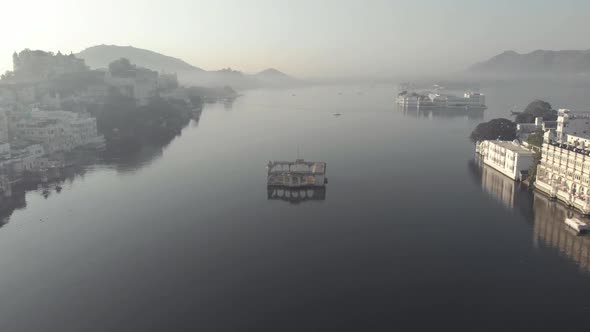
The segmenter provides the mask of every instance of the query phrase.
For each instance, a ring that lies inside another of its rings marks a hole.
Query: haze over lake
[[[545,98],[556,108],[590,109],[585,85],[548,82],[541,89],[528,83],[481,85],[489,106],[482,118],[459,115],[447,116],[397,109],[394,102],[395,85],[352,84],[345,86],[313,86],[288,90],[250,90],[231,104],[206,104],[198,122],[194,120],[168,146],[133,160],[97,162],[45,198],[39,190],[26,193],[26,206],[13,212],[0,230],[0,331],[292,331],[378,327],[383,330],[405,323],[436,328],[439,322],[460,322],[468,326],[503,327],[507,321],[516,326],[565,328],[590,311],[588,242],[562,232],[561,221],[568,212],[556,202],[549,202],[473,161],[474,149],[468,134],[482,120],[508,116],[511,107],[523,107],[534,98]],[[329,181],[323,197],[298,203],[269,199],[266,184],[267,160],[293,160],[298,154],[307,160],[326,161]]]

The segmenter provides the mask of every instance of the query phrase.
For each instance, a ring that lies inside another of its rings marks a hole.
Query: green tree
[[[535,153],[533,158],[534,162],[532,166],[530,167],[529,171],[528,180],[532,183],[535,179],[536,177],[537,167],[541,160],[542,155],[540,149],[539,151]]]
[[[541,130],[539,130],[534,133],[529,135],[526,140],[527,143],[529,144],[540,148],[541,147],[543,142],[543,138],[544,132]]]
[[[497,139],[502,140],[508,140],[510,141],[516,139],[516,123],[510,120],[502,118],[494,119],[484,123],[480,123],[473,131],[470,136],[470,139],[474,142],[485,140],[493,140]]]
[[[544,121],[555,121],[557,118],[557,113],[548,102],[540,100],[534,100],[533,102],[529,103],[523,112],[516,115],[515,122],[518,123],[533,123],[536,117],[542,117]]]

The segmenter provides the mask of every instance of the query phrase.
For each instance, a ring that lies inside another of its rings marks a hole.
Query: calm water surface
[[[394,86],[355,85],[340,87],[312,87],[293,90],[251,90],[232,105],[211,105],[168,146],[133,161],[100,163],[64,183],[61,193],[54,192],[47,198],[34,191],[26,194],[26,206],[13,212],[0,231],[0,331],[231,331],[404,330],[408,327],[435,329],[451,326],[459,330],[562,328],[587,325],[582,319],[590,316],[590,244],[588,238],[571,235],[561,224],[568,211],[560,205],[529,192],[473,160],[473,147],[467,135],[483,119],[399,111],[393,104]],[[329,181],[324,199],[295,203],[267,199],[265,164],[270,159],[295,159],[298,151],[304,159],[326,161]],[[535,97],[544,97],[557,106],[590,109],[583,89],[561,85],[540,88],[498,85],[481,88],[489,97],[485,119],[509,115],[510,107],[524,106]]]

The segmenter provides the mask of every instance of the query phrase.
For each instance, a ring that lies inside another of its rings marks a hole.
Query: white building
[[[557,128],[546,132],[542,148],[542,158],[537,170],[537,178],[535,184],[535,188],[580,210],[586,214],[590,214],[590,116],[586,114],[575,114],[569,110],[563,109],[558,113]]]
[[[512,179],[519,181],[527,178],[529,170],[534,163],[534,152],[524,148],[519,143],[510,141],[497,141],[488,140],[477,144],[476,150],[481,156],[485,164],[490,166]]]
[[[83,59],[76,58],[73,54],[68,55],[64,55],[59,52],[56,54],[39,50],[32,50],[26,49],[17,54],[16,51],[13,55],[13,63],[14,73],[17,78],[22,81],[35,81],[44,80],[69,73],[85,72],[89,69],[86,65]]]
[[[398,94],[396,101],[398,105],[406,107],[416,107],[451,108],[467,108],[484,109],[486,108],[485,101],[485,95],[480,93],[472,92],[467,92],[462,96],[457,96],[449,94],[442,94],[437,92],[421,93],[402,91],[404,92]]]
[[[404,92],[399,93],[396,99],[396,103],[401,106],[404,107],[411,107],[411,108],[419,106],[421,101],[423,102],[429,98],[425,95],[419,93],[403,91]]]
[[[482,93],[467,92],[462,96],[456,96],[448,94],[430,93],[428,96],[430,100],[435,107],[450,108],[456,108],[471,107],[476,108],[485,107],[485,97]]]
[[[479,107],[485,107],[486,103],[485,95],[481,93],[477,92],[466,92],[464,95],[464,99],[466,103],[470,106]]]
[[[517,128],[516,132],[517,136],[521,141],[525,141],[529,135],[539,131],[543,131],[544,132],[548,130],[555,129],[557,125],[557,121],[543,121],[543,117],[536,117],[534,123],[521,123],[517,124]]]
[[[26,142],[20,142],[13,144],[11,153],[13,158],[6,163],[11,166],[15,172],[20,173],[24,171],[37,171],[44,167],[47,163],[46,158],[43,158],[46,152],[41,144],[37,144]]]
[[[98,135],[97,128],[96,119],[88,116],[84,116],[78,113],[63,111],[44,111],[36,109],[29,112],[19,112],[12,124],[14,135],[22,139],[38,142],[42,144],[46,153],[51,153],[65,151],[70,151],[75,148],[91,144],[95,144],[103,140],[102,136]]]

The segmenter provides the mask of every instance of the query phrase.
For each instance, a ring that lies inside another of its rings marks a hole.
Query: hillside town
[[[72,152],[82,150],[100,151],[110,143],[118,143],[125,134],[135,140],[144,122],[175,135],[188,121],[187,113],[200,111],[205,95],[196,93],[194,89],[179,86],[176,74],[160,72],[134,65],[124,58],[112,62],[108,68],[92,70],[80,59],[72,55],[25,49],[19,53],[13,53],[13,70],[5,73],[0,81],[0,191],[2,196],[10,196],[12,185],[27,182],[41,183],[71,163],[68,157]],[[166,112],[168,108],[181,111],[164,116],[154,113],[153,108]],[[126,101],[120,109],[112,110],[114,101]],[[125,118],[126,123],[120,118],[122,112],[134,112]],[[123,132],[126,127],[133,128],[127,133]],[[150,128],[145,128],[144,133],[150,134]],[[157,102],[158,107],[148,107]],[[110,116],[116,112],[117,117]]]

